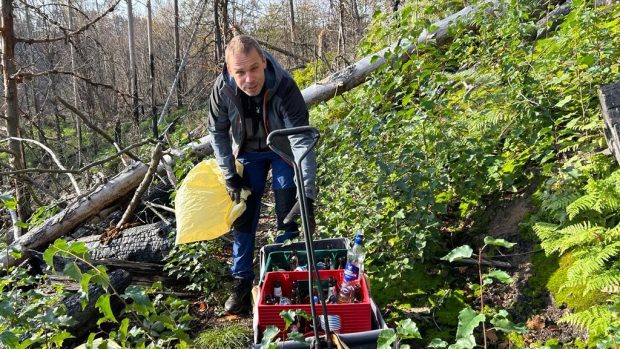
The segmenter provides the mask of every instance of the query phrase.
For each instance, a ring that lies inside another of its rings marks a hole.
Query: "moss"
[[[425,295],[432,292],[432,290],[439,287],[444,283],[443,278],[431,275],[427,271],[427,266],[420,264],[415,264],[412,269],[404,271],[402,275],[397,279],[389,279],[385,277],[377,277],[375,272],[371,278],[373,300],[374,299],[380,307],[384,307],[388,304],[393,304],[401,308],[410,308],[423,306],[426,301]]]
[[[231,349],[244,348],[251,344],[251,336],[249,326],[238,323],[222,323],[213,328],[204,331],[200,333],[195,341],[195,348],[200,349]]]
[[[591,292],[585,295],[580,292],[574,292],[575,288],[566,288],[562,289],[561,287],[567,280],[567,273],[569,268],[576,262],[572,254],[565,254],[558,259],[559,266],[550,277],[546,285],[552,294],[557,304],[561,304],[565,303],[572,309],[576,311],[582,311],[587,309],[594,305],[603,303],[609,296],[601,292]]]
[[[465,300],[465,296],[464,291],[458,290],[447,293],[444,298],[444,296],[441,291],[434,295],[443,297],[443,299],[435,313],[435,319],[439,325],[458,326],[458,315],[460,311],[468,306]]]

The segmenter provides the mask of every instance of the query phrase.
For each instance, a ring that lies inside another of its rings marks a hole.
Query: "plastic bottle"
[[[365,251],[363,245],[363,234],[361,231],[356,234],[353,248],[347,251],[347,263],[346,263],[343,277],[343,281],[338,296],[338,303],[349,303],[353,302],[355,294],[355,286],[359,284],[360,274],[363,270],[363,264],[365,257]]]

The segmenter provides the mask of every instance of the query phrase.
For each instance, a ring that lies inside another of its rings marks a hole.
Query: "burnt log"
[[[619,164],[620,162],[620,82],[617,83],[601,86],[598,91],[599,98],[602,116],[604,120],[604,133],[609,148]]]
[[[120,198],[135,190],[146,174],[147,166],[142,163],[135,163],[113,178],[104,185],[65,208],[64,210],[45,221],[40,225],[17,239],[0,254],[0,268],[8,268],[29,257],[32,250],[42,249],[58,238],[68,233],[97,214],[101,210],[111,205]],[[14,250],[23,250],[21,259],[16,259],[10,254]]]
[[[123,230],[117,238],[113,239],[106,244],[101,243],[99,235],[92,235],[78,239],[77,241],[84,242],[90,251],[90,256],[93,261],[104,260],[119,260],[152,263],[161,263],[173,247],[173,240],[168,237],[173,227],[161,222],[151,224],[134,227]]]
[[[89,333],[89,331],[95,327],[100,315],[99,311],[95,305],[100,296],[107,292],[100,285],[90,284],[88,291],[88,304],[82,309],[80,294],[76,293],[63,300],[62,303],[67,309],[67,315],[77,322],[67,329],[75,338],[80,338]],[[110,285],[120,296],[131,282],[131,275],[125,270],[120,269],[109,273]],[[112,308],[115,313],[122,309],[122,302],[116,297],[111,297],[111,304]]]

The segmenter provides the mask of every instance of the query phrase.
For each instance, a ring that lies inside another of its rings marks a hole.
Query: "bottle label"
[[[344,281],[348,283],[348,282],[352,282],[357,280],[359,276],[359,269],[357,266],[352,263],[347,263],[345,267],[344,274]]]

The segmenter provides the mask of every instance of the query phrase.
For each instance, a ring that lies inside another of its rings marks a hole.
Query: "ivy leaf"
[[[305,339],[304,335],[296,331],[295,332],[291,332],[287,334],[287,339],[302,343],[305,343]]]
[[[286,331],[289,327],[295,320],[296,312],[295,310],[282,310],[279,315],[283,319],[285,323],[285,327],[284,330]]]
[[[0,207],[4,206],[5,207],[10,210],[15,211],[17,208],[17,203],[13,196],[7,193],[3,193],[1,194],[0,195]]]
[[[500,270],[496,270],[491,272],[484,275],[485,278],[490,278],[495,279],[501,282],[502,283],[507,284],[512,282],[512,279],[509,274],[508,274],[504,271]]]
[[[132,306],[140,313],[144,315],[148,315],[149,311],[154,310],[152,303],[150,299],[144,290],[144,289],[134,286],[130,286],[125,290],[125,294],[133,300]]]
[[[68,331],[64,330],[59,333],[55,334],[51,339],[51,342],[55,344],[59,347],[62,345],[65,339],[74,338]]]
[[[19,343],[19,339],[13,332],[7,331],[3,331],[0,335],[0,342],[10,348],[18,347]]]
[[[72,279],[77,282],[81,282],[82,277],[82,273],[80,269],[75,262],[71,262],[67,264],[66,264],[63,271],[63,274],[68,276]]]
[[[54,266],[53,261],[54,256],[59,252],[57,248],[53,245],[52,245],[45,250],[43,254],[43,258],[47,265],[51,267],[53,271],[54,270]]]
[[[429,344],[427,346],[430,348],[446,348],[448,345],[448,343],[443,340],[439,338],[433,338]]]
[[[14,313],[14,309],[10,301],[5,300],[1,302],[0,303],[0,316],[7,318],[11,317]]]
[[[456,348],[473,348],[475,345],[475,339],[473,335],[473,332],[480,323],[485,320],[484,314],[479,314],[470,308],[466,307],[460,312],[458,317],[459,321],[456,335],[457,339]],[[449,348],[453,348],[452,344]]]
[[[503,239],[495,239],[491,237],[488,236],[484,238],[484,243],[487,245],[499,246],[501,247],[512,248],[516,243],[509,242]]]
[[[377,349],[389,349],[391,348],[391,344],[396,341],[397,337],[395,332],[391,329],[385,329],[380,332],[377,342]]]
[[[401,321],[398,326],[397,331],[401,339],[408,339],[415,338],[420,339],[422,338],[417,327],[417,324],[410,319],[406,319],[402,321]]]
[[[518,333],[522,334],[527,332],[527,328],[523,325],[518,325],[514,323],[509,319],[508,320],[509,315],[506,310],[502,309],[489,321],[495,326],[495,329],[508,333]]]
[[[110,299],[110,294],[105,293],[101,295],[98,299],[95,305],[100,311],[104,316],[97,321],[98,325],[106,321],[110,321],[116,323],[118,322],[115,317],[111,308]]]
[[[265,348],[269,348],[273,342],[273,339],[277,336],[280,331],[276,326],[269,325],[265,330],[263,334],[263,338],[261,342],[261,346]]]
[[[450,262],[463,259],[466,258],[470,258],[473,252],[472,248],[471,247],[467,245],[463,245],[454,249],[444,257],[440,258],[442,260],[446,260]]]

